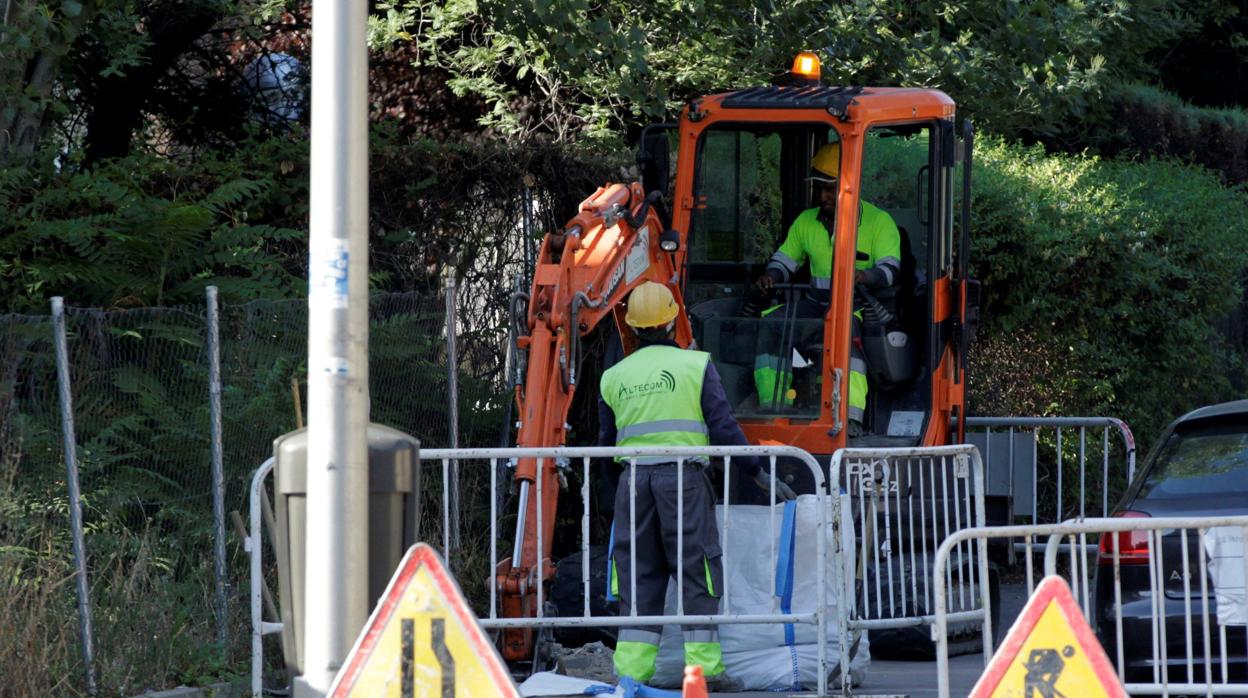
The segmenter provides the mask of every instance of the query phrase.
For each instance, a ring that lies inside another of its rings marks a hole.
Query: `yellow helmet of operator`
[[[840,147],[839,142],[832,142],[823,146],[817,151],[812,159],[810,173],[806,180],[824,182],[836,182],[839,176],[840,154]]]
[[[651,281],[647,281],[636,288],[630,293],[625,321],[630,326],[636,328],[649,328],[662,326],[672,321],[679,314],[679,309],[672,293],[665,285]]]

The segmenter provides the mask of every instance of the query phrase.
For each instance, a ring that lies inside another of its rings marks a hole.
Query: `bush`
[[[972,412],[994,403],[982,388],[1009,382],[996,371],[1018,371],[1017,380],[1048,374],[1053,382],[1035,389],[1063,400],[1037,399],[1015,404],[1045,406],[1046,413],[1112,415],[1126,419],[1146,439],[1174,416],[1196,405],[1232,398],[1235,381],[1242,381],[1247,357],[1235,353],[1217,329],[1242,297],[1241,275],[1248,250],[1248,199],[1242,190],[1224,188],[1212,172],[1169,161],[1134,163],[1079,156],[1049,156],[1039,147],[1020,147],[985,137],[977,147],[974,180],[972,269],[985,285],[985,319],[971,381]],[[1035,366],[1013,367],[1003,355],[983,349],[1006,346],[1062,364],[1039,372]],[[974,375],[990,376],[979,383]]]
[[[304,132],[294,130],[274,137],[244,141],[234,149],[179,157],[141,152],[85,170],[47,155],[0,170],[0,285],[0,311],[46,312],[49,296],[63,295],[69,304],[107,308],[202,304],[205,285],[218,285],[223,302],[302,297],[306,290],[308,203],[308,142]],[[370,278],[374,291],[439,290],[447,266],[462,284],[486,279],[510,293],[510,277],[500,272],[508,262],[524,259],[521,229],[525,181],[535,204],[535,234],[559,226],[574,214],[581,200],[607,179],[620,180],[619,166],[630,162],[632,153],[537,145],[463,144],[408,140],[386,126],[377,126],[370,140]]]
[[[1219,174],[1225,182],[1231,184],[1248,181],[1248,113],[1241,109],[1221,109],[1196,107],[1161,89],[1140,85],[1130,85],[1107,94],[1108,116],[1089,139],[1090,144],[1108,157],[1131,156],[1146,158],[1173,158],[1203,166]]]
[[[306,235],[288,224],[293,217],[301,227],[306,216],[299,216],[299,187],[287,175],[298,156],[280,141],[246,143],[237,151],[185,161],[142,153],[106,163],[90,171],[62,168],[49,160],[32,160],[0,171],[0,204],[9,214],[0,221],[0,296],[4,310],[45,312],[47,296],[64,295],[69,303],[109,308],[200,303],[207,284],[217,284],[227,299],[291,296],[301,288],[301,258],[306,255]]]

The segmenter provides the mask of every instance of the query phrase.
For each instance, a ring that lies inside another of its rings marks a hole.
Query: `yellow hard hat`
[[[628,325],[635,328],[648,328],[662,326],[673,320],[678,315],[679,310],[672,293],[665,285],[648,280],[633,290],[629,297],[625,320]]]
[[[811,171],[807,179],[823,182],[832,182],[837,180],[839,176],[840,154],[840,147],[839,142],[832,142],[821,147],[815,154],[811,162]]]

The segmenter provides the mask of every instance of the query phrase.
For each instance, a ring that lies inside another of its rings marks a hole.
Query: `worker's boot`
[[[726,670],[716,675],[706,678],[707,691],[713,693],[719,692],[724,693],[732,693],[744,691],[744,683],[739,679],[730,675]]]

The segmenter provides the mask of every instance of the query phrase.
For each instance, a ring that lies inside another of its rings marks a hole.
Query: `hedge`
[[[1108,117],[1101,122],[1089,139],[1089,143],[1107,157],[1135,156],[1142,157],[1169,157],[1204,166],[1220,174],[1224,182],[1232,184],[1248,181],[1248,113],[1241,109],[1229,109],[1196,107],[1161,89],[1142,85],[1127,85],[1106,95]]]
[[[985,137],[977,146],[974,176],[972,270],[985,286],[985,319],[970,381],[973,413],[1004,412],[1031,406],[1055,414],[1101,414],[1124,417],[1145,441],[1170,418],[1201,404],[1243,396],[1248,356],[1226,341],[1225,322],[1244,300],[1243,272],[1248,266],[1248,198],[1242,190],[1222,186],[1216,173],[1163,159],[1137,163],[1085,156],[1047,155],[1040,146],[1022,147]]]

